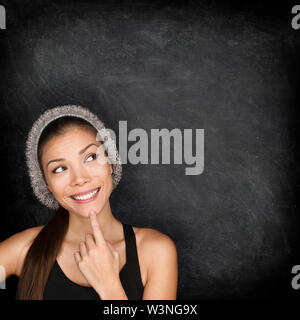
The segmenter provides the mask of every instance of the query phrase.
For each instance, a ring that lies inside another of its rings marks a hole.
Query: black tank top
[[[93,287],[82,286],[70,280],[63,272],[56,260],[50,272],[43,295],[43,300],[101,300],[101,299]],[[135,234],[131,225],[126,224],[122,222],[126,247],[126,262],[119,274],[122,285],[129,300],[142,300],[143,290],[144,290],[141,276],[137,251]]]

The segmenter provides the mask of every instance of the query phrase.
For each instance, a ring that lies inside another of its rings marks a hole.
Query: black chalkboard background
[[[204,129],[205,143],[204,170],[201,175],[191,176],[185,175],[186,164],[123,165],[123,178],[111,197],[112,210],[119,220],[140,227],[154,228],[170,236],[177,245],[179,261],[178,299],[243,299],[298,298],[300,292],[291,288],[291,266],[300,264],[299,219],[296,204],[296,188],[299,169],[296,140],[299,77],[300,32],[291,28],[291,6],[286,3],[279,7],[268,1],[147,1],[24,1],[10,0],[1,2],[7,10],[7,29],[0,31],[1,49],[0,53],[1,147],[2,208],[0,218],[0,241],[27,228],[47,223],[53,212],[39,203],[32,193],[26,171],[24,151],[26,136],[34,120],[47,108],[65,104],[78,104],[88,107],[102,118],[106,125],[118,133],[118,121],[127,120],[128,129],[143,128],[150,134],[151,129],[192,128],[195,140],[195,128]],[[12,276],[7,281],[4,298],[13,299],[18,278]]]

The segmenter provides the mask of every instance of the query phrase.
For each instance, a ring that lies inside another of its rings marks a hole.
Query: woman
[[[67,105],[50,109],[40,116],[33,126],[29,134],[26,145],[27,164],[33,190],[38,199],[48,207],[57,210],[47,225],[27,229],[14,235],[0,243],[0,264],[6,269],[6,277],[15,274],[19,277],[16,299],[110,299],[115,300],[138,299],[176,299],[178,275],[177,252],[175,244],[170,237],[154,229],[133,227],[116,219],[111,210],[109,197],[121,178],[122,166],[114,143],[101,120],[87,109],[80,106]],[[102,141],[107,141],[108,154],[96,133],[101,131]]]

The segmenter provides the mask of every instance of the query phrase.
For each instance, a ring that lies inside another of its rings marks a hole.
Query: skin
[[[66,129],[65,133],[54,137],[44,145],[42,156],[42,165],[47,185],[50,191],[56,199],[69,213],[69,225],[58,256],[57,261],[65,274],[71,281],[83,286],[92,286],[102,299],[128,299],[119,277],[119,273],[126,262],[126,249],[122,223],[115,218],[111,210],[109,199],[112,191],[112,167],[110,163],[100,163],[95,156],[101,144],[92,131],[79,127],[73,126]],[[132,227],[135,233],[141,276],[144,288],[143,299],[176,299],[178,275],[178,262],[176,246],[170,237],[154,229]],[[19,233],[0,243],[0,263],[6,267],[8,276],[12,274],[20,275],[26,254],[33,240],[43,226],[38,226]],[[96,200],[80,205],[69,196],[77,193],[102,186]],[[95,143],[82,154],[78,153],[91,143]],[[65,160],[48,164],[49,160],[64,158]],[[98,158],[103,161],[103,155]]]
[[[113,229],[119,224],[112,214],[108,199],[112,191],[112,174],[113,170],[110,163],[99,163],[96,158],[98,149],[101,143],[95,139],[95,135],[91,131],[78,127],[70,127],[65,134],[52,138],[44,147],[42,155],[42,164],[48,188],[52,193],[56,199],[69,213],[69,227],[65,239],[66,243],[79,243],[79,250],[74,252],[74,258],[78,267],[87,281],[101,296],[113,286],[117,288],[120,284],[119,277],[119,254],[110,243],[113,239]],[[91,202],[83,204],[75,202],[71,196],[77,193],[97,188],[101,187],[96,199]],[[81,155],[77,150],[82,150],[92,143],[96,143],[86,149]],[[63,158],[66,160],[55,162],[48,162],[54,159],[59,159]],[[96,214],[92,216],[88,215],[92,212]]]
[[[104,237],[109,241],[113,241],[114,229],[118,222],[113,215],[110,207],[109,198],[112,191],[112,167],[110,163],[101,164],[94,158],[98,148],[101,144],[98,140],[97,142],[94,134],[87,130],[77,127],[68,129],[65,134],[52,138],[44,147],[42,155],[42,165],[48,188],[56,199],[70,214],[69,221],[69,227],[65,239],[66,241],[71,243],[78,242],[84,239],[86,233],[92,234],[92,226],[88,218],[90,210],[96,210],[98,220],[101,230],[104,230]],[[85,204],[79,204],[69,197],[74,194],[102,186],[96,200]],[[77,153],[91,143],[95,143],[97,146],[94,145],[90,147],[81,155]],[[48,161],[64,157],[67,161],[52,162],[47,166]]]

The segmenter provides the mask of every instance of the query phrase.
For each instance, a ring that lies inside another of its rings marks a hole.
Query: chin
[[[79,215],[83,217],[89,217],[89,212],[92,210],[94,210],[96,214],[97,215],[102,209],[101,207],[94,204],[90,204],[92,205],[83,205],[82,208],[78,207],[74,208],[72,208],[72,211],[77,213]]]

